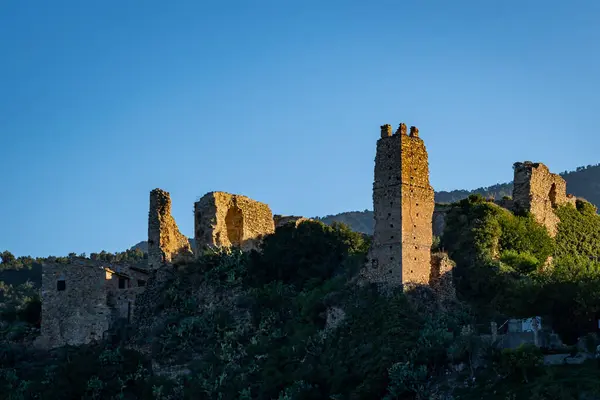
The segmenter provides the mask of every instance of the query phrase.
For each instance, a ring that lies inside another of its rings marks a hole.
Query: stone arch
[[[234,206],[228,209],[225,220],[227,232],[228,239],[232,246],[241,246],[243,237],[243,230],[244,226],[243,213],[241,209],[237,206]]]

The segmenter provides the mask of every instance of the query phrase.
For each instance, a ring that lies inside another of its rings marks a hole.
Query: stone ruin
[[[290,216],[278,215],[274,215],[274,218],[275,228],[279,228],[280,227],[285,226],[288,224],[294,224],[296,228],[300,224],[305,221],[310,221],[311,219],[299,216]]]
[[[434,205],[434,192],[429,182],[428,153],[416,127],[411,127],[408,134],[406,124],[401,124],[394,134],[390,125],[381,125],[381,137],[377,143],[374,172],[373,197],[375,228],[367,263],[360,273],[360,280],[390,286],[429,285],[442,301],[453,299],[455,295],[452,280],[453,263],[445,253],[430,254],[434,234],[442,236],[449,205]],[[80,344],[104,337],[118,319],[130,320],[136,296],[143,291],[149,273],[182,260],[188,260],[194,255],[188,240],[179,230],[171,214],[171,200],[168,192],[156,188],[150,194],[150,206],[148,222],[148,264],[142,268],[125,265],[114,266],[88,260],[71,264],[53,264],[44,266],[42,288],[42,311],[43,317],[41,341],[49,348],[67,344]],[[274,232],[276,227],[292,224],[296,226],[307,219],[302,217],[273,215],[269,206],[244,196],[222,192],[209,192],[194,204],[194,231],[196,243],[196,258],[209,248],[237,246],[245,251],[258,248],[263,237]],[[566,194],[566,182],[558,175],[552,174],[543,163],[515,163],[513,199],[496,201],[500,205],[515,211],[528,211],[555,236],[559,220],[553,211],[558,205],[575,202],[575,197]]]
[[[245,251],[258,248],[263,237],[274,232],[275,226],[273,215],[268,205],[251,199],[245,196],[221,192],[210,192],[203,196],[194,206],[194,229],[196,245],[196,253],[200,254],[208,248],[236,246]]]
[[[157,188],[150,192],[150,202],[148,222],[148,269],[157,269],[162,265],[182,260],[188,260],[192,258],[193,253],[187,237],[181,234],[175,221],[171,214],[171,203],[170,194],[163,190]]]
[[[567,194],[566,187],[566,181],[559,175],[550,172],[548,167],[542,163],[526,162],[518,162],[513,165],[514,172],[513,189],[513,198],[499,199],[490,199],[496,204],[514,213],[531,213],[535,220],[546,228],[551,237],[556,237],[558,226],[560,221],[555,212],[556,207],[566,204],[576,205],[577,198],[571,194]],[[446,204],[442,205],[436,205],[434,215],[434,234],[441,236],[445,223],[445,216],[452,206]]]
[[[560,175],[551,173],[546,165],[541,163],[523,162],[518,162],[514,164],[514,180],[513,193],[514,211],[523,211],[530,212],[537,222],[545,226],[552,237],[556,236],[558,224],[560,220],[553,210],[558,206],[568,203],[575,205],[576,199],[573,195],[567,195],[566,188],[566,182]]]
[[[432,222],[434,207],[434,192],[429,182],[428,155],[423,140],[419,138],[419,130],[413,126],[407,135],[406,125],[402,123],[393,135],[391,125],[382,125],[381,130],[381,137],[378,141],[375,162],[373,192],[373,200],[375,224],[373,240],[366,265],[361,274],[367,281],[388,286],[399,286],[406,283],[417,284],[429,284],[431,265],[431,249],[433,237]]]
[[[68,264],[52,263],[43,265],[41,295],[42,311],[41,334],[35,345],[44,348],[52,348],[67,345],[81,345],[106,338],[118,321],[129,322],[133,315],[136,296],[144,290],[148,279],[148,271],[145,264],[133,265],[125,263],[111,263],[86,259],[73,259]]]

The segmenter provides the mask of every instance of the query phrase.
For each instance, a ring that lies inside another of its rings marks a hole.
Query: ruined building
[[[42,311],[41,335],[35,344],[44,348],[52,348],[67,345],[79,345],[106,338],[110,331],[119,321],[129,322],[133,315],[136,296],[144,290],[148,276],[145,262],[139,265],[110,263],[85,259],[76,259],[67,264],[53,263],[43,265],[41,295]]]
[[[556,207],[565,204],[575,205],[577,198],[566,192],[566,181],[559,175],[550,172],[547,166],[542,163],[527,162],[518,162],[513,165],[514,170],[513,193],[513,198],[493,199],[494,203],[514,213],[530,212],[537,222],[546,227],[549,233],[553,238],[557,233],[558,225],[560,221],[555,212]],[[434,226],[434,233],[439,234],[443,233],[446,214],[450,209],[451,205],[436,205],[433,222]]]
[[[566,194],[566,182],[560,175],[551,173],[546,165],[541,163],[523,162],[514,163],[514,180],[513,193],[514,211],[526,211],[531,212],[536,221],[545,226],[552,237],[556,236],[557,230],[557,226],[560,221],[554,211],[557,206],[567,203],[575,204],[576,197]]]
[[[193,253],[187,237],[181,234],[176,223],[171,214],[171,203],[170,194],[163,190],[157,188],[150,192],[150,202],[148,222],[148,269],[157,269],[162,265],[181,260],[190,259]]]
[[[412,126],[408,135],[404,123],[398,129],[393,135],[391,125],[381,126],[381,137],[378,141],[375,162],[373,197],[375,224],[373,242],[368,257],[368,264],[362,273],[368,281],[396,286],[406,283],[415,283],[428,284],[430,279],[432,235],[432,220],[434,208],[434,192],[429,183],[428,155],[423,140],[419,138],[419,130]]]
[[[194,224],[195,230],[196,254],[201,254],[207,248],[236,246],[245,251],[258,248],[263,236],[274,232],[275,227],[273,215],[269,206],[251,199],[245,196],[221,192],[210,192],[205,195],[195,204],[194,211],[195,220]]]

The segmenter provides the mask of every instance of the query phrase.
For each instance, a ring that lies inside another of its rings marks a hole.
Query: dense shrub
[[[275,234],[267,236],[262,244],[261,253],[254,253],[249,273],[254,284],[258,285],[277,280],[294,285],[299,289],[305,286],[313,286],[336,274],[343,274],[354,273],[361,266],[369,245],[364,235],[351,231],[346,225],[334,223],[331,227],[320,222],[306,221],[301,223],[296,228],[294,224],[288,224],[278,228]]]

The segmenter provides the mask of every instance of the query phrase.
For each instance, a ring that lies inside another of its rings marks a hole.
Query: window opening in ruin
[[[549,198],[552,207],[556,207],[556,198],[557,196],[556,185],[557,184],[553,183],[550,189],[549,194]]]
[[[374,268],[374,269],[378,267],[378,259],[372,259],[371,265],[372,263],[372,268]]]
[[[57,281],[57,291],[64,291],[66,288],[66,281],[63,279]]]
[[[119,289],[123,289],[126,288],[126,279],[122,277],[119,277],[118,282],[118,287]]]
[[[235,206],[229,209],[226,216],[225,220],[227,231],[227,235],[230,242],[233,245],[239,246],[241,243],[243,235],[243,215],[242,211],[239,207]]]
[[[138,283],[138,287],[142,287],[145,286],[146,282],[143,280],[138,280],[137,283]]]

